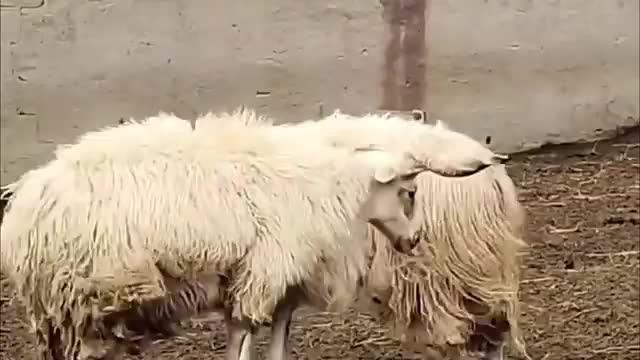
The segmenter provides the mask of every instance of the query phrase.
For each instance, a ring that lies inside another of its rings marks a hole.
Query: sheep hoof
[[[141,355],[142,351],[142,350],[140,347],[140,346],[133,344],[127,346],[126,351],[127,354],[132,356],[136,356]]]

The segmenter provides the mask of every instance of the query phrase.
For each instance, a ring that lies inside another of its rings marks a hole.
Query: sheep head
[[[421,173],[428,170],[424,164],[416,162],[415,158],[407,154],[399,157],[383,150],[372,147],[356,148],[356,152],[368,151],[375,155],[373,175],[370,182],[368,195],[360,210],[360,216],[381,232],[391,243],[396,250],[405,253],[409,252],[418,244],[417,229],[411,222],[414,212],[414,200],[417,188],[415,178]]]

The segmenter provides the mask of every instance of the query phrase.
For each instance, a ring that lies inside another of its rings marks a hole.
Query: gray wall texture
[[[440,118],[482,141],[491,135],[493,147],[503,152],[533,148],[547,142],[566,142],[597,137],[607,130],[639,122],[639,0],[381,0],[337,1],[259,0],[245,1],[200,0],[1,0],[1,183],[12,181],[23,172],[50,159],[56,144],[72,141],[78,134],[132,117],[142,118],[165,110],[190,119],[206,111],[230,110],[242,104],[285,122],[317,117],[338,108],[353,113],[387,110],[427,109],[431,119]]]

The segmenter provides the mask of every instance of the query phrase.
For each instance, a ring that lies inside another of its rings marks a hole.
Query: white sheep
[[[427,173],[420,174],[417,179],[416,216],[414,220],[422,225],[419,245],[410,258],[389,250],[372,231],[372,239],[378,248],[370,268],[367,287],[370,298],[379,304],[365,304],[365,308],[374,305],[407,337],[442,348],[463,352],[479,337],[488,337],[498,345],[489,347],[487,356],[499,358],[504,343],[508,341],[520,353],[527,356],[518,325],[519,305],[518,299],[520,256],[526,249],[526,243],[522,240],[525,215],[514,185],[503,165],[495,165],[475,175],[463,178],[447,178]],[[306,122],[291,127],[302,136],[307,132],[326,136],[328,140],[339,146],[356,147],[369,142],[387,150],[400,149],[413,153],[432,150],[431,143],[416,141],[408,146],[402,137],[409,129],[426,128],[432,131],[446,131],[446,125],[438,120],[435,125],[403,120],[395,116],[370,114],[358,118],[337,112],[325,119],[315,122]],[[486,330],[486,321],[493,321],[501,330]],[[475,148],[469,145],[460,150]],[[457,144],[454,140],[446,144]]]
[[[355,148],[368,145],[380,146],[401,153],[409,148],[412,154],[419,154],[427,158],[430,164],[448,164],[453,163],[459,166],[469,159],[474,159],[472,154],[478,154],[486,159],[503,160],[504,156],[496,155],[469,137],[449,130],[441,122],[434,126],[420,124],[385,115],[371,115],[359,118],[349,117],[338,112],[320,121],[281,125],[272,128],[278,135],[301,140],[300,147],[310,135],[324,139],[327,143],[340,147]],[[304,288],[291,288],[291,294],[279,306],[276,312],[273,327],[273,337],[269,351],[272,358],[280,358],[286,351],[286,333],[292,312],[302,303],[311,303],[317,307],[324,308],[329,304],[322,301],[322,293],[314,290],[314,284],[324,284],[322,278],[306,283]],[[246,110],[228,114],[216,115],[210,114],[199,121],[197,127],[203,128],[207,127],[214,128],[230,121],[235,121],[252,126],[273,126],[268,119],[257,117],[253,111]],[[230,338],[235,339],[246,348],[251,348],[250,341],[254,328],[245,323],[244,330],[241,325],[231,323],[231,317],[227,312],[227,326],[238,329],[238,333],[230,332]],[[168,307],[177,313],[184,313],[184,308],[170,300],[153,310],[153,306],[146,307],[147,314],[143,318],[153,323],[163,322],[153,312],[166,313]],[[199,304],[207,303],[207,297],[202,295]],[[191,305],[192,310],[199,306]],[[458,155],[465,153],[470,154],[465,156]],[[322,272],[317,273],[322,277]]]
[[[229,290],[243,317],[257,322],[270,320],[276,306],[292,287],[313,282],[318,295],[330,304],[350,304],[354,287],[364,274],[368,244],[351,240],[352,225],[368,221],[390,238],[396,248],[406,250],[414,246],[401,192],[411,191],[411,178],[427,168],[447,174],[470,174],[488,165],[493,158],[454,159],[453,166],[434,156],[437,161],[417,161],[423,154],[408,157],[377,150],[362,151],[328,146],[313,136],[302,141],[273,133],[265,127],[246,127],[232,121],[212,128],[198,127],[167,114],[144,121],[84,134],[75,145],[58,148],[55,159],[40,168],[28,172],[6,188],[12,195],[1,229],[2,269],[9,274],[26,306],[41,345],[43,358],[86,358],[102,351],[106,328],[97,325],[106,313],[124,311],[132,304],[143,303],[167,296],[166,275],[186,281],[200,275],[217,274],[231,280]]]
[[[527,248],[523,238],[525,214],[512,181],[501,164],[464,179],[448,179],[422,174],[416,179],[418,185],[415,220],[425,224],[420,232],[421,240],[410,258],[401,255],[386,246],[379,237],[374,237],[375,251],[366,283],[363,308],[372,309],[400,331],[407,341],[430,345],[454,358],[484,345],[487,359],[500,359],[505,343],[510,343],[515,350],[527,357],[518,324],[519,310],[520,257]],[[429,199],[429,205],[424,207],[424,199]]]

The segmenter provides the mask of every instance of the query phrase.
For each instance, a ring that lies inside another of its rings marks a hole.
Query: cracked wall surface
[[[452,0],[426,0],[305,2],[289,0],[268,0],[250,3],[215,0],[90,0],[73,3],[53,0],[0,0],[1,36],[0,183],[5,184],[27,170],[50,159],[56,144],[71,141],[80,133],[133,117],[139,118],[167,110],[188,118],[209,110],[229,110],[243,104],[284,121],[315,117],[338,108],[355,114],[379,109],[400,110],[421,105],[432,118],[446,119],[453,127],[482,140],[491,135],[492,146],[502,151],[518,151],[545,143],[594,138],[604,131],[639,121],[639,65],[638,42],[639,2],[635,0],[487,0],[467,2]]]

